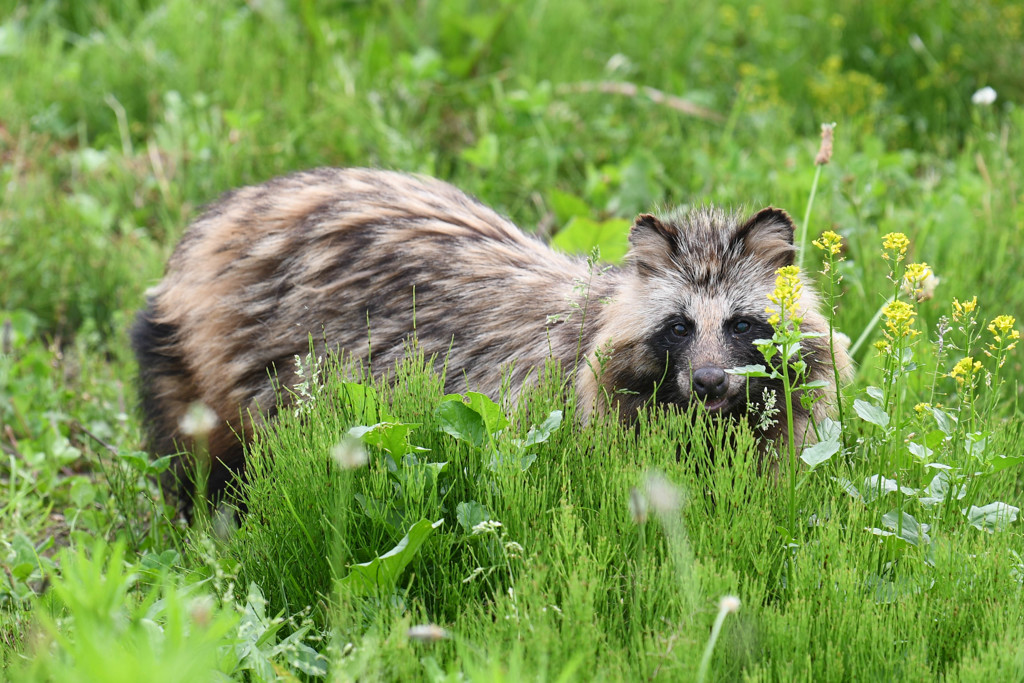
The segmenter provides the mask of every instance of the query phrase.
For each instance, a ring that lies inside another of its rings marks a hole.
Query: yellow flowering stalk
[[[818,239],[811,242],[815,247],[824,252],[824,259],[822,273],[825,277],[827,288],[824,293],[830,315],[828,319],[829,325],[828,335],[829,341],[829,352],[832,363],[834,380],[836,388],[836,406],[840,425],[844,420],[844,409],[842,397],[842,392],[837,389],[841,386],[840,368],[836,356],[836,331],[834,325],[836,308],[837,288],[842,279],[842,275],[836,272],[835,264],[846,259],[843,254],[843,238],[834,231],[829,230],[823,232]],[[842,449],[846,448],[846,433],[841,430]]]
[[[836,256],[842,254],[842,237],[833,231],[824,231],[818,240],[811,241],[814,246],[832,256]],[[843,260],[842,258],[837,260]]]
[[[1015,317],[1008,315],[999,315],[986,327],[993,336],[994,341],[999,347],[1006,351],[1012,350],[1017,344],[1020,337],[1019,331],[1014,329],[1015,321]],[[1005,347],[1001,346],[1008,341],[1009,342]],[[991,344],[990,349],[994,347]]]
[[[973,357],[967,356],[960,360],[956,364],[950,372],[948,376],[956,380],[958,386],[962,388],[966,386],[969,389],[973,387],[975,375],[981,370],[982,366],[981,361],[975,361]]]
[[[999,315],[986,327],[993,337],[993,341],[989,343],[984,351],[988,356],[996,359],[996,369],[1002,368],[1006,360],[1008,352],[1013,350],[1019,342],[1020,332],[1014,328],[1015,318],[1009,315]]]
[[[781,383],[787,437],[785,441],[790,472],[789,483],[789,531],[795,539],[797,534],[795,489],[798,477],[797,442],[794,423],[794,398],[798,397],[802,404],[809,407],[820,397],[824,382],[807,381],[807,364],[800,356],[801,342],[809,338],[823,336],[815,333],[805,333],[800,330],[801,317],[799,306],[802,290],[799,266],[791,265],[777,269],[775,289],[766,296],[771,305],[766,308],[773,331],[771,339],[756,340],[755,344],[765,361],[765,365],[753,365],[726,371],[743,376],[771,378]]]
[[[1000,371],[1007,359],[1009,352],[1016,348],[1020,338],[1020,333],[1015,327],[1016,319],[1010,315],[999,315],[988,324],[987,329],[992,336],[992,340],[983,351],[986,355],[995,360],[995,370],[991,382],[991,398],[989,408],[990,413],[994,410],[998,397],[1000,385]]]
[[[799,268],[794,265],[779,268],[776,272],[777,277],[775,289],[768,295],[768,299],[776,307],[768,306],[765,311],[770,314],[768,323],[774,327],[778,326],[783,318],[794,323],[797,328],[802,321],[802,316],[797,315],[797,303],[800,298],[802,290],[802,284],[799,278]]]
[[[882,312],[885,319],[885,336],[890,342],[897,343],[904,339],[909,339],[921,333],[917,330],[913,330],[912,326],[916,319],[916,311],[912,304],[894,299],[884,306]]]
[[[893,260],[896,264],[905,259],[910,242],[905,234],[899,232],[887,233],[883,238],[883,250],[882,257],[886,260]]]
[[[905,270],[902,288],[904,293],[919,302],[932,299],[938,280],[928,263],[909,263]]]
[[[952,318],[957,322],[966,322],[974,313],[977,307],[977,297],[975,296],[970,301],[962,302],[955,298],[952,303],[953,309]]]

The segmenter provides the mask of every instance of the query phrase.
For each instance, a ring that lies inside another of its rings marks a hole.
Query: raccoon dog
[[[629,233],[631,248],[622,268],[602,269],[550,249],[480,202],[437,179],[366,169],[317,169],[227,193],[189,228],[169,261],[164,279],[152,289],[131,333],[140,368],[141,398],[151,452],[171,454],[192,446],[180,423],[192,403],[205,403],[218,417],[206,443],[211,457],[208,488],[216,496],[244,466],[242,441],[252,428],[247,415],[269,418],[276,404],[272,376],[287,387],[296,381],[294,357],[308,353],[310,337],[345,351],[377,375],[386,373],[402,355],[413,329],[425,354],[446,365],[447,391],[477,390],[495,397],[507,372],[514,399],[528,378],[552,358],[574,377],[580,416],[615,410],[627,421],[650,400],[685,405],[697,399],[712,414],[747,416],[749,404],[780,388],[769,381],[726,374],[725,369],[764,362],[752,341],[772,336],[765,308],[779,268],[794,262],[793,222],[784,211],[768,207],[747,218],[710,208],[662,216],[639,215]],[[832,382],[833,374],[827,339],[815,338],[804,345],[810,379]],[[801,302],[804,331],[828,333],[815,293],[805,284]],[[802,435],[809,415],[797,406],[797,435]],[[775,426],[763,434],[767,443],[781,438],[782,430]],[[838,350],[840,367],[850,364],[845,350]],[[182,462],[171,474],[179,476],[189,471]]]

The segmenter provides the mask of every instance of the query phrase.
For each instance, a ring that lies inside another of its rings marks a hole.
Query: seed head
[[[347,437],[331,448],[330,456],[343,469],[356,469],[367,464],[368,460],[366,451],[362,444],[358,439]]]
[[[446,630],[435,624],[425,624],[410,627],[407,633],[408,638],[422,643],[431,644],[441,640],[450,638],[450,633]]]
[[[179,429],[184,434],[201,440],[206,438],[213,429],[217,426],[218,418],[216,414],[209,406],[204,403],[198,401],[191,404],[179,423]]]
[[[837,123],[823,123],[821,126],[821,144],[815,160],[816,165],[824,165],[829,163],[833,152],[833,143],[834,129]]]
[[[662,475],[658,473],[653,473],[647,477],[646,486],[646,494],[651,508],[660,515],[673,514],[679,510],[681,505],[681,498],[679,490]]]
[[[997,100],[997,92],[989,86],[987,86],[978,90],[973,94],[971,99],[973,104],[977,106],[990,106]]]
[[[741,601],[738,597],[731,595],[726,595],[721,598],[719,604],[719,610],[728,613],[733,613],[738,611],[741,605]]]

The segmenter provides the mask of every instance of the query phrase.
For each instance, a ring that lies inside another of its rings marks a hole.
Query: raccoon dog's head
[[[710,413],[743,414],[750,402],[760,402],[766,389],[779,389],[764,381],[731,374],[725,370],[746,365],[765,363],[753,340],[771,338],[773,331],[767,320],[768,295],[775,287],[777,268],[793,264],[795,249],[793,243],[794,224],[786,211],[769,207],[746,219],[710,207],[661,217],[640,215],[632,228],[626,270],[628,279],[608,313],[604,339],[605,355],[599,383],[615,396],[621,410],[634,410],[650,399],[685,405],[699,399]],[[804,311],[803,331],[827,331],[827,324],[817,311],[818,301],[806,286],[799,305]],[[812,341],[805,345],[804,359],[814,368],[821,352]]]

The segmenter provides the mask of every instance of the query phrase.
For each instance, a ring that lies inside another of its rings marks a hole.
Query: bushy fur
[[[640,215],[630,233],[631,249],[623,268],[602,269],[552,250],[476,200],[436,179],[365,169],[317,169],[231,192],[207,210],[189,229],[169,261],[164,279],[148,293],[148,307],[139,314],[131,336],[140,365],[141,398],[152,452],[173,453],[193,445],[179,427],[191,403],[202,402],[217,414],[217,423],[206,442],[212,458],[208,486],[216,494],[243,465],[242,441],[251,429],[246,414],[268,417],[276,403],[271,376],[287,387],[295,381],[295,355],[305,356],[311,339],[342,349],[380,375],[394,366],[414,329],[424,352],[447,365],[447,391],[477,390],[496,396],[504,373],[510,373],[513,397],[546,360],[554,357],[575,379],[581,416],[616,408],[627,421],[649,400],[687,404],[696,392],[712,410],[738,416],[747,413],[747,396],[761,400],[761,381],[728,375],[723,382],[720,370],[763,361],[751,341],[771,336],[765,309],[777,269],[793,261],[793,223],[784,211],[768,208],[745,220],[711,207],[662,217]],[[834,379],[826,340],[821,337],[804,346],[811,379]],[[804,330],[828,332],[815,295],[804,285]],[[808,415],[797,414],[801,435]],[[775,428],[765,438],[780,438]],[[850,364],[844,350],[839,363]]]

